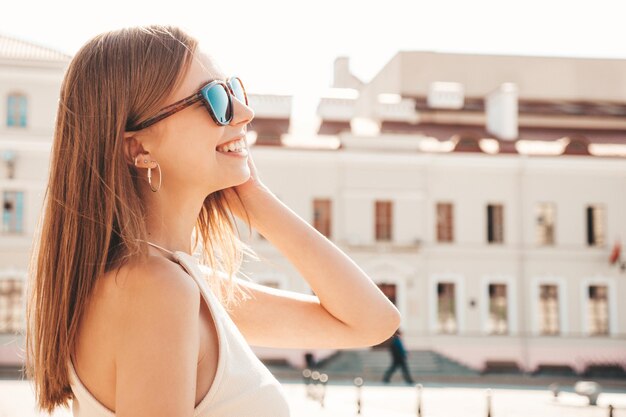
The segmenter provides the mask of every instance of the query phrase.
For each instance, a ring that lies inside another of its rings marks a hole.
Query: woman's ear
[[[154,169],[157,165],[151,156],[149,151],[145,150],[141,142],[142,140],[133,132],[124,132],[124,141],[123,145],[125,158],[127,163],[139,168],[150,168]]]
[[[143,147],[140,141],[137,137],[136,132],[124,132],[123,137],[123,145],[124,155],[126,162],[132,165],[135,165],[135,157],[140,154],[144,152]]]

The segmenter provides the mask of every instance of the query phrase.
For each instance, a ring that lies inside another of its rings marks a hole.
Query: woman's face
[[[235,153],[225,154],[218,151],[217,146],[239,136],[245,135],[248,123],[254,118],[254,111],[244,103],[232,96],[233,108],[233,118],[228,126],[219,126],[214,122],[203,103],[198,102],[158,122],[145,130],[141,142],[143,149],[137,148],[132,155],[148,156],[148,159],[158,162],[163,173],[162,188],[175,193],[179,190],[198,191],[207,195],[215,191],[244,183],[249,179],[250,173],[246,157]],[[165,106],[196,93],[201,86],[214,79],[226,80],[231,74],[224,74],[211,57],[198,47],[190,68],[179,87],[166,99]],[[152,169],[153,188],[158,186],[158,169]]]

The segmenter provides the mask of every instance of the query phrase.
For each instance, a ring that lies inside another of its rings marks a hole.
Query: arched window
[[[27,119],[27,98],[25,94],[19,93],[12,93],[8,95],[7,108],[7,126],[12,127],[26,127]]]

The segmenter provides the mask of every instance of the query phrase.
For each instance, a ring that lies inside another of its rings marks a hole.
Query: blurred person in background
[[[392,375],[399,366],[402,371],[404,380],[408,384],[414,384],[414,380],[412,379],[406,360],[408,356],[401,338],[402,331],[398,328],[394,333],[389,344],[389,348],[392,358],[392,363],[389,368],[385,372],[382,381],[385,383],[389,383]]]

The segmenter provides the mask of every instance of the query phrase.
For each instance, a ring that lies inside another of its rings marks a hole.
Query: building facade
[[[626,235],[626,60],[474,55],[403,51],[396,55],[367,83],[351,75],[347,57],[336,59],[334,84],[319,101],[319,143],[312,142],[300,149],[257,146],[252,152],[265,181],[285,202],[352,257],[401,310],[407,348],[434,350],[478,370],[512,366],[529,373],[545,367],[567,367],[580,374],[596,364],[626,368],[626,311],[617,301],[626,294],[624,256],[614,261]],[[262,251],[272,267],[258,266],[257,275],[270,274],[264,282],[305,291],[309,288],[269,245]],[[286,172],[299,181],[284,181]],[[284,272],[276,276],[277,263]]]
[[[402,314],[405,345],[410,349],[433,349],[479,370],[489,363],[513,362],[521,369],[533,372],[539,365],[566,365],[581,373],[590,364],[606,362],[624,363],[626,349],[626,312],[618,300],[626,295],[625,272],[608,261],[614,242],[626,233],[626,160],[617,158],[500,156],[468,154],[424,154],[390,150],[303,150],[255,147],[252,151],[263,180],[279,198],[349,255],[393,301]],[[251,244],[267,262],[247,263],[246,272],[263,283],[302,292],[311,292],[305,281],[273,247],[260,236]],[[298,181],[285,181],[285,172]]]

